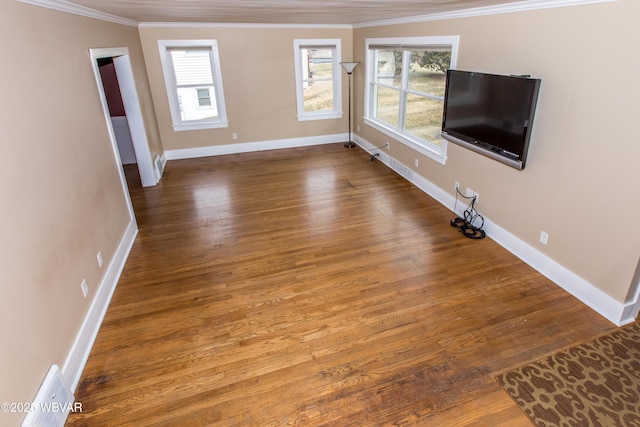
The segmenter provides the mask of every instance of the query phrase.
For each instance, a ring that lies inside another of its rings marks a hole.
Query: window
[[[339,64],[341,56],[340,39],[322,39],[320,40],[294,40],[297,105],[297,116],[299,121],[310,120],[342,118],[341,100],[341,77]]]
[[[446,161],[446,141],[440,137],[441,130],[446,72],[450,68],[455,68],[458,42],[458,35],[444,37],[429,37],[382,39],[367,39],[367,89],[365,93],[365,123],[393,138],[442,163]]]
[[[158,41],[174,131],[227,127],[227,122],[217,44],[215,40],[162,40]]]
[[[211,106],[211,100],[209,88],[205,88],[203,89],[196,89],[198,101],[198,106],[203,107]]]

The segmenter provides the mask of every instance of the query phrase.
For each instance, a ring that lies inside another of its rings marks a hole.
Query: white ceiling
[[[424,16],[516,3],[527,3],[532,1],[517,2],[513,0],[71,0],[74,4],[136,22],[156,22],[252,24],[291,24],[314,25],[355,25],[383,21],[407,19]]]

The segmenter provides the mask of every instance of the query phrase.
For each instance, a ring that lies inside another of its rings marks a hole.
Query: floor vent
[[[161,177],[163,174],[164,165],[160,156],[158,155],[157,154],[154,161],[157,172],[159,177]]]
[[[395,160],[396,159],[391,159],[390,162],[390,167],[400,175],[406,179],[411,182],[413,179],[413,172],[408,168],[401,163]]]
[[[52,365],[32,404],[31,409],[23,421],[22,427],[63,427],[69,413],[73,409],[74,397],[70,390],[64,384],[61,373],[58,365]]]

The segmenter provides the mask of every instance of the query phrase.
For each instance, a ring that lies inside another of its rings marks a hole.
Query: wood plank
[[[156,188],[141,188],[135,169],[125,167],[140,231],[79,384],[75,399],[83,404],[83,412],[71,414],[66,425],[269,426],[294,425],[316,426],[443,425],[518,426],[530,423],[495,381],[494,374],[611,330],[615,327],[490,239],[470,240],[449,225],[452,213],[358,148],[347,150],[340,144],[168,162],[163,179]]]

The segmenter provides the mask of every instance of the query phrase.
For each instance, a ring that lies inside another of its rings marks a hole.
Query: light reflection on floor
[[[306,198],[309,204],[307,211],[310,225],[319,231],[335,227],[334,221],[339,214],[339,207],[335,199],[335,191],[336,181],[335,170],[331,167],[324,167],[322,168],[308,170],[305,179],[305,186]]]
[[[228,242],[230,236],[234,235],[234,218],[235,214],[232,203],[232,197],[228,186],[226,182],[211,182],[199,187],[195,188],[192,193],[196,217],[196,221],[201,221],[207,230],[201,234],[201,238],[207,239],[211,245],[219,245]]]

